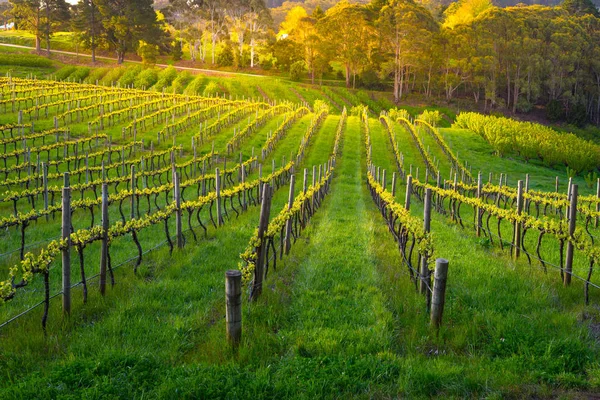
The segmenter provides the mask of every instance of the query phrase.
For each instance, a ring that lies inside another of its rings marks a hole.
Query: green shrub
[[[137,77],[133,86],[138,89],[148,89],[156,84],[158,80],[158,72],[154,69],[149,68],[142,71]]]
[[[220,89],[217,83],[213,81],[211,81],[206,86],[203,91],[202,95],[205,97],[212,97],[216,95],[220,92]]]
[[[159,54],[159,50],[157,45],[147,43],[141,40],[138,48],[137,53],[142,59],[143,64],[146,66],[154,66],[156,63]]]
[[[90,73],[91,69],[87,67],[77,67],[75,71],[69,76],[69,80],[77,82],[82,82]]]
[[[300,80],[303,76],[304,75],[306,70],[304,61],[297,61],[290,66],[290,78],[295,81],[300,81]]]
[[[234,62],[234,56],[232,47],[226,44],[224,45],[220,45],[217,49],[217,64],[221,66],[232,66]]]
[[[186,88],[191,81],[192,81],[193,77],[188,71],[182,71],[184,72],[179,72],[177,76],[172,83],[172,90],[176,92],[177,93],[183,93],[185,88]]]
[[[426,122],[435,127],[435,126],[439,126],[443,119],[441,114],[438,110],[433,111],[425,110],[424,112],[420,114],[417,118]]]
[[[90,71],[90,73],[85,80],[85,83],[94,84],[96,83],[96,81],[100,82],[104,76],[111,72],[112,70],[108,68],[95,68]]]
[[[135,81],[138,75],[142,72],[143,68],[141,66],[137,65],[132,67],[128,67],[121,77],[118,81],[121,87],[128,87],[132,85]]]
[[[184,94],[193,95],[200,95],[202,92],[203,87],[206,79],[204,75],[199,75],[191,81],[191,82],[186,88],[184,91]]]
[[[11,54],[0,54],[0,65],[13,65],[18,66],[31,67],[48,68],[54,66],[51,60],[47,58],[31,54],[25,54],[13,53]]]
[[[75,73],[76,68],[75,66],[65,66],[57,71],[54,75],[56,80],[61,80],[59,81],[66,80],[74,71]]]
[[[126,71],[127,70],[123,67],[118,67],[120,68],[114,68],[112,69],[102,78],[101,83],[102,85],[111,86],[117,83],[121,77]]]
[[[174,80],[177,76],[177,70],[173,66],[169,66],[169,67],[161,71],[158,75],[158,80],[154,86],[153,89],[157,91],[161,91],[165,88],[169,87]]]

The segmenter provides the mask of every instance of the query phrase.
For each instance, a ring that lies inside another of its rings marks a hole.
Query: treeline
[[[152,0],[82,0],[71,8],[62,0],[11,0],[13,16],[19,26],[36,34],[39,51],[41,40],[60,30],[72,30],[93,53],[99,48],[115,52],[122,63],[126,53],[135,52],[150,63],[161,53],[170,54],[175,61],[185,56],[198,63],[239,68],[275,68],[290,74],[295,80],[307,77],[314,82],[323,79],[342,78],[348,87],[392,90],[397,103],[408,94],[415,93],[428,97],[441,97],[450,102],[457,97],[470,98],[477,103],[483,102],[485,110],[505,109],[513,112],[528,112],[537,106],[545,106],[549,118],[582,125],[589,121],[600,124],[600,24],[598,10],[590,0],[568,0],[556,7],[536,5],[498,8],[488,0],[460,0],[443,9],[409,0],[373,0],[367,4],[342,1],[325,11],[317,6],[309,14],[304,7],[290,8],[280,25],[275,26],[271,13],[264,0],[169,0],[169,5],[157,13],[152,7]]]
[[[273,46],[275,57],[280,65],[289,64],[293,74],[299,57],[313,79],[327,73],[333,61],[343,66],[347,86],[358,84],[372,88],[383,87],[390,81],[396,102],[409,93],[419,93],[425,96],[443,97],[450,102],[457,96],[472,98],[477,103],[484,102],[486,110],[507,109],[513,112],[529,112],[537,105],[547,106],[548,118],[582,124],[588,121],[600,124],[600,23],[596,7],[588,0],[570,0],[557,7],[534,6],[494,7],[489,0],[459,0],[438,16],[424,6],[409,0],[374,0],[366,6],[341,2],[323,14],[318,9],[310,15],[303,15],[302,9],[292,9],[282,24],[279,33],[280,40]]]

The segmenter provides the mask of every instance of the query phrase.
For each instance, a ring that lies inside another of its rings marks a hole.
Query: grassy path
[[[361,149],[362,143],[357,119],[352,118],[349,122],[339,169],[339,176],[332,190],[329,206],[323,212],[318,228],[314,233],[308,257],[301,263],[293,294],[291,309],[293,324],[282,333],[292,336],[298,351],[310,354],[328,354],[378,352],[389,346],[389,332],[385,329],[391,317],[383,305],[383,299],[377,287],[379,278],[375,270],[371,247],[375,239],[372,234],[374,221],[367,214],[362,182]]]

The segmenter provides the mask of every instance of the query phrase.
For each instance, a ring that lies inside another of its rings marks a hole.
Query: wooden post
[[[481,209],[478,207],[475,208],[476,216],[475,214],[476,233],[477,237],[481,237],[481,226],[482,222],[481,213]],[[478,175],[477,188],[477,199],[481,199],[482,195],[482,176],[480,171]]]
[[[383,190],[385,191],[386,189],[386,172],[385,168],[382,172],[382,182],[381,182]]]
[[[271,189],[268,183],[264,183],[262,191],[263,195],[261,205],[261,210],[258,231],[258,237],[260,244],[256,250],[257,252],[257,261],[255,267],[255,275],[251,293],[251,300],[254,300],[258,298],[262,292],[262,284],[264,276],[264,266],[266,254],[266,244],[263,240],[265,234],[268,228],[271,203]]]
[[[236,270],[228,270],[225,275],[226,311],[226,334],[228,342],[236,348],[241,342],[242,330],[242,286],[241,281],[242,275],[240,271]]]
[[[514,249],[514,253],[515,259],[519,259],[518,258],[520,254],[521,243],[521,239],[522,223],[516,222],[514,227],[515,231]],[[521,216],[523,209],[523,181],[519,179],[518,183],[517,200],[517,214]]]
[[[177,246],[179,249],[183,248],[184,244],[182,229],[182,218],[181,201],[180,180],[179,173],[176,172],[175,167],[173,167],[174,196],[176,205],[176,224]]]
[[[131,189],[132,193],[131,198],[131,219],[135,219],[135,214],[136,194],[136,183],[135,166],[131,164]]]
[[[308,173],[308,169],[306,168],[304,169],[303,184],[303,193],[306,194],[307,190]]]
[[[406,192],[405,197],[405,208],[406,210],[410,210],[410,205],[412,189],[412,175],[409,175],[407,178]]]
[[[397,174],[395,171],[392,176],[392,196],[395,197],[396,195],[396,188],[397,178]]]
[[[63,314],[70,314],[71,308],[71,241],[70,237],[71,231],[71,192],[68,171],[64,175],[64,186],[62,190],[62,239],[66,241],[66,247],[62,249],[62,298]]]
[[[572,238],[575,231],[576,225],[577,208],[578,192],[578,184],[572,184],[571,191],[571,197],[569,213],[569,237]],[[571,282],[572,269],[573,265],[574,247],[573,243],[568,240],[567,247],[564,280],[564,285],[569,286]]]
[[[47,211],[49,206],[48,193],[48,167],[47,163],[42,163],[43,179],[43,190],[44,206],[44,210]],[[49,217],[46,213],[46,221],[48,221]]]
[[[285,247],[285,254],[288,255],[291,248],[292,226],[293,222],[293,218],[290,218],[286,223]],[[288,203],[288,210],[291,210],[294,202],[295,184],[295,175],[292,175],[290,179],[290,185]]]
[[[108,187],[107,183],[103,183],[102,188],[102,203],[101,207],[102,217],[102,225],[103,231],[101,249],[100,276],[99,277],[100,293],[104,296],[106,288],[106,276],[108,261],[108,232],[109,226],[108,203]]]
[[[530,185],[530,175],[528,174],[526,174],[525,183],[524,193],[529,193]],[[524,210],[527,214],[529,210],[529,201],[530,200],[526,199],[524,201]]]
[[[216,198],[217,216],[218,222],[218,226],[222,226],[221,207],[221,199],[220,195],[221,185],[221,181],[219,168],[216,168],[215,173],[215,182]]]
[[[246,194],[246,190],[243,190],[242,193],[242,210],[247,210],[247,203]],[[241,168],[241,183],[244,184],[245,184],[246,180],[246,174],[245,167],[242,163]]]
[[[427,257],[421,256],[420,277],[420,293],[425,294],[428,300],[428,307],[429,307],[431,295],[429,289],[431,285],[430,271],[429,270]],[[432,195],[432,190],[428,187],[425,192],[424,213],[423,225],[425,234],[430,232],[431,211]]]
[[[431,326],[437,329],[441,326],[443,313],[445,302],[445,296],[447,277],[449,261],[445,259],[439,258],[436,261],[434,276],[433,292],[432,295],[430,320]]]
[[[555,181],[555,192],[559,193],[559,178],[560,177],[556,176]]]

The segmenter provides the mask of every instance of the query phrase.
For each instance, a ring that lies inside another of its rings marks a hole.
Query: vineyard
[[[341,89],[323,89],[324,98],[310,102],[241,97],[220,93],[212,96],[61,81],[6,77],[0,78],[0,260],[0,398],[115,397],[119,398],[378,397],[553,397],[597,391],[600,386],[598,347],[600,319],[600,180],[594,179],[599,157],[597,145],[536,125],[470,113],[459,114],[452,128],[439,127],[441,118],[428,111],[416,117],[405,110],[386,110],[366,98],[343,98]]]

